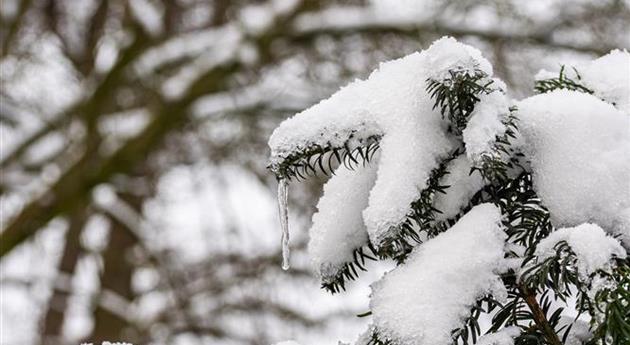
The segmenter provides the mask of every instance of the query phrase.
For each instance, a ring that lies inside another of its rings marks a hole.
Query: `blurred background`
[[[267,170],[267,138],[280,121],[320,100],[353,79],[366,77],[381,62],[425,48],[440,36],[451,35],[480,49],[494,63],[495,73],[507,83],[514,98],[531,94],[535,72],[543,68],[557,70],[560,63],[576,63],[600,56],[615,48],[630,48],[630,2],[622,0],[452,0],[350,0],[344,1],[272,0],[1,0],[0,103],[0,206],[2,229],[0,244],[0,345],[76,344],[80,342],[125,341],[141,344],[267,344],[286,339],[297,339],[305,345],[335,344],[337,340],[352,341],[370,320],[355,316],[368,310],[369,283],[388,267],[376,266],[344,294],[331,296],[320,290],[304,251],[309,223],[324,180],[313,179],[290,189],[293,266],[287,273],[280,268],[280,236],[275,197],[276,180]]]

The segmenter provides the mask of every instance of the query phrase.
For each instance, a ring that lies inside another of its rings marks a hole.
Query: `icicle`
[[[289,259],[290,255],[289,242],[288,212],[288,185],[286,179],[280,179],[278,182],[278,204],[280,221],[282,233],[281,241],[282,249],[282,267],[284,270],[288,270],[290,266]]]

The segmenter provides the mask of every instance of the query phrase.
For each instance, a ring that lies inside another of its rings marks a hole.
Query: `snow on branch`
[[[483,79],[484,85],[491,82],[492,68],[478,50],[449,38],[444,38],[437,41],[425,51],[409,55],[400,59],[384,63],[365,80],[358,80],[346,86],[327,99],[283,122],[274,132],[269,141],[272,154],[270,168],[280,178],[290,178],[296,171],[315,171],[318,166],[324,170],[330,161],[325,162],[323,157],[326,153],[337,157],[337,163],[362,157],[370,146],[376,141],[381,152],[376,181],[370,192],[368,204],[362,214],[371,243],[377,247],[387,238],[391,230],[400,226],[411,212],[411,204],[420,197],[420,192],[426,188],[432,171],[457,148],[458,144],[451,129],[455,127],[427,90],[427,80],[447,88],[453,87],[453,77],[474,76],[475,80]],[[359,156],[352,155],[345,160],[338,151],[352,152],[361,146],[365,149]],[[468,104],[460,109],[467,115],[470,108]]]
[[[540,242],[537,246],[536,251],[536,255],[539,261],[543,261],[556,255],[556,248],[560,243],[565,243],[569,246],[571,251],[575,254],[577,269],[580,279],[587,282],[592,274],[599,270],[611,273],[612,269],[611,263],[614,258],[624,259],[627,253],[617,240],[609,236],[597,225],[589,223],[585,223],[575,227],[558,229]]]
[[[489,294],[506,295],[505,289],[498,276],[504,269],[504,242],[506,236],[502,229],[500,209],[490,204],[483,204],[475,207],[456,223],[452,228],[415,249],[405,264],[397,267],[372,286],[371,308],[379,338],[395,340],[395,344],[446,344],[451,342],[451,331],[460,327],[473,304],[479,299]]]
[[[530,162],[534,188],[539,196],[550,212],[552,223],[556,226],[574,226],[587,222],[594,222],[610,233],[620,236],[626,247],[630,245],[630,173],[630,117],[612,106],[591,95],[575,91],[563,90],[556,90],[551,92],[531,97],[518,103],[519,132],[521,149]]]
[[[310,241],[308,247],[309,254],[314,268],[321,276],[323,285],[335,293],[338,289],[334,282],[341,282],[343,289],[344,274],[353,279],[356,275],[356,269],[362,269],[367,255],[363,255],[362,248],[368,244],[368,237],[361,213],[368,205],[369,192],[374,184],[376,176],[377,161],[357,167],[354,171],[347,168],[342,165],[336,170],[334,176],[324,185],[324,193],[317,206],[318,212],[313,215],[313,225],[310,231]]]

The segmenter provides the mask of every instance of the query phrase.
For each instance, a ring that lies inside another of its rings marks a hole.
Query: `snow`
[[[297,0],[276,0],[263,4],[244,6],[239,12],[239,21],[244,30],[252,34],[260,34],[269,29],[278,17],[287,14],[297,6],[298,2]]]
[[[608,54],[589,63],[577,67],[584,85],[593,91],[596,96],[610,103],[614,103],[618,109],[630,115],[630,53],[625,50],[613,50]]]
[[[586,223],[575,227],[559,229],[552,233],[546,238],[540,241],[536,249],[536,254],[541,262],[548,258],[556,255],[556,251],[553,247],[560,242],[565,241],[571,248],[577,258],[577,267],[580,278],[584,281],[588,281],[589,276],[599,270],[610,271],[611,266],[610,262],[613,257],[624,259],[627,253],[617,240],[607,235],[598,225],[590,223]]]
[[[526,157],[530,160],[534,187],[544,204],[550,211],[552,223],[557,227],[571,227],[587,222],[596,223],[611,234],[620,235],[626,246],[630,244],[630,154],[630,117],[609,104],[589,94],[565,90],[558,90],[528,98],[518,104],[519,131],[521,136],[521,148]]]
[[[421,191],[426,188],[431,171],[456,148],[457,143],[446,130],[447,124],[438,111],[433,109],[433,101],[425,90],[428,77],[437,78],[445,75],[443,68],[475,69],[480,68],[488,73],[492,72],[489,62],[481,57],[477,50],[456,41],[452,38],[441,38],[425,51],[414,53],[402,58],[384,63],[365,80],[357,80],[344,87],[327,99],[283,122],[273,133],[269,142],[271,150],[271,167],[277,171],[280,164],[290,155],[316,145],[324,147],[337,147],[363,145],[370,137],[381,137],[380,143],[381,157],[378,168],[377,179],[370,193],[368,205],[363,214],[370,240],[377,246],[387,236],[390,229],[398,226],[410,212],[410,204],[418,198]]]
[[[590,330],[589,322],[585,320],[579,319],[576,320],[575,317],[562,316],[559,323],[558,327],[563,327],[571,325],[571,329],[564,343],[566,345],[582,345],[592,338],[593,334]]]
[[[504,270],[504,243],[506,236],[502,230],[500,209],[490,204],[481,204],[471,210],[450,229],[431,240],[415,248],[404,265],[399,266],[387,274],[378,282],[372,285],[371,309],[375,325],[383,338],[389,337],[401,344],[411,344],[418,345],[451,343],[451,330],[461,327],[475,301],[487,294],[506,294],[497,274]]]
[[[366,208],[368,203],[369,192],[376,179],[377,159],[364,166],[357,166],[354,171],[341,165],[324,187],[324,193],[317,206],[318,212],[313,215],[313,225],[310,231],[310,241],[308,247],[309,255],[314,268],[324,280],[334,278],[345,263],[353,261],[353,251],[367,244],[368,237],[362,216],[362,210]]]
[[[616,49],[605,55],[595,60],[584,63],[578,63],[573,66],[567,65],[564,72],[567,77],[578,82],[594,92],[595,96],[605,101],[614,105],[620,110],[630,115],[630,53],[625,50],[620,50]],[[549,71],[543,69],[536,74],[535,79],[540,80],[558,78],[560,71]]]
[[[510,102],[506,95],[499,91],[495,91],[488,94],[482,94],[479,101],[475,106],[467,125],[462,134],[466,149],[466,153],[470,160],[474,162],[478,161],[482,155],[492,153],[496,137],[505,134],[506,128],[503,122],[509,112]]]
[[[426,52],[429,66],[430,66],[428,77],[435,80],[444,80],[450,77],[450,72],[455,71],[463,72],[474,75],[477,70],[484,72],[488,76],[492,76],[493,72],[492,66],[489,61],[484,58],[479,50],[471,46],[460,43],[454,39],[450,38],[443,38],[430,46]]]
[[[507,327],[495,333],[487,334],[479,338],[476,344],[479,345],[514,345],[514,338],[520,335],[520,329],[517,327],[511,326],[513,327]]]
[[[446,169],[448,173],[440,182],[441,186],[451,186],[446,189],[446,194],[441,193],[437,193],[434,198],[434,207],[442,212],[436,215],[436,221],[449,219],[457,215],[470,201],[474,194],[484,186],[484,181],[480,174],[476,173],[470,174],[472,166],[470,162],[465,155],[460,155],[449,163]]]
[[[260,5],[251,5],[243,8],[240,12],[240,21],[244,27],[248,32],[257,33],[263,32],[269,28],[273,24],[274,20],[274,15],[271,10],[270,6]]]
[[[292,340],[286,340],[288,341],[284,341],[273,344],[275,345],[299,345],[301,344],[297,342]]]

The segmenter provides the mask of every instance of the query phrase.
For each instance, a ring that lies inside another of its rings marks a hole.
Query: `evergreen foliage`
[[[478,318],[482,315],[493,314],[489,333],[495,333],[508,326],[517,326],[522,333],[514,340],[517,345],[551,344],[555,345],[566,344],[572,326],[562,322],[563,304],[576,310],[580,314],[590,314],[593,337],[587,345],[630,345],[630,266],[628,260],[617,260],[612,274],[601,271],[593,274],[614,281],[610,288],[601,289],[594,295],[590,293],[593,287],[579,278],[575,254],[567,242],[560,242],[555,246],[556,255],[540,261],[535,252],[537,244],[554,231],[549,212],[534,190],[531,173],[522,160],[524,156],[513,148],[512,141],[517,137],[518,127],[517,108],[511,108],[510,113],[503,121],[506,131],[496,138],[492,151],[483,155],[470,173],[481,174],[487,185],[475,194],[466,208],[453,218],[443,221],[436,221],[436,215],[442,212],[434,206],[434,195],[449,192],[449,186],[442,183],[444,177],[449,174],[447,164],[465,152],[463,145],[441,162],[431,174],[426,188],[412,204],[412,211],[401,225],[391,231],[378,247],[368,244],[354,251],[354,260],[345,264],[334,277],[327,277],[321,287],[335,294],[345,289],[348,280],[356,279],[365,268],[366,260],[393,259],[402,266],[412,249],[421,243],[447,230],[474,205],[490,202],[498,206],[503,214],[503,225],[510,244],[522,248],[523,252],[511,251],[506,256],[522,259],[522,270],[520,276],[511,270],[501,278],[508,291],[507,300],[499,301],[487,294],[473,305],[461,328],[452,330],[453,344],[476,344],[482,333]],[[450,124],[449,130],[460,137],[481,94],[493,92],[493,81],[481,71],[469,72],[458,70],[450,72],[449,77],[441,81],[430,79],[426,81],[426,88],[434,102],[434,106]],[[314,146],[290,156],[278,166],[272,167],[278,178],[301,178],[318,173],[331,174],[336,164],[346,164],[349,168],[368,162],[379,148],[379,137],[370,137],[362,146],[351,149],[347,144],[343,147]],[[576,79],[568,77],[563,65],[558,77],[537,81],[534,91],[544,93],[559,89],[568,89],[593,94],[591,90],[582,85],[579,73],[575,70]],[[364,341],[366,345],[395,345],[394,341],[382,335],[375,326]],[[574,305],[567,305],[573,298],[578,302]]]
[[[559,89],[565,89],[587,93],[592,95],[593,91],[588,88],[581,83],[581,77],[577,69],[573,68],[575,75],[575,79],[568,76],[565,70],[566,66],[562,65],[559,74],[558,78],[552,78],[537,80],[534,87],[535,92],[540,93],[544,93]]]
[[[358,140],[361,145],[351,148],[349,142],[354,139],[352,134],[347,138],[345,146],[339,147],[334,147],[330,145],[323,146],[314,144],[302,150],[291,154],[278,165],[273,165],[269,167],[276,175],[278,179],[285,179],[289,180],[293,179],[302,180],[310,176],[316,175],[318,172],[328,176],[334,174],[334,169],[341,164],[350,169],[354,169],[358,164],[366,164],[371,160],[378,149],[378,144],[379,136],[374,136],[370,137],[365,140],[361,139]]]

